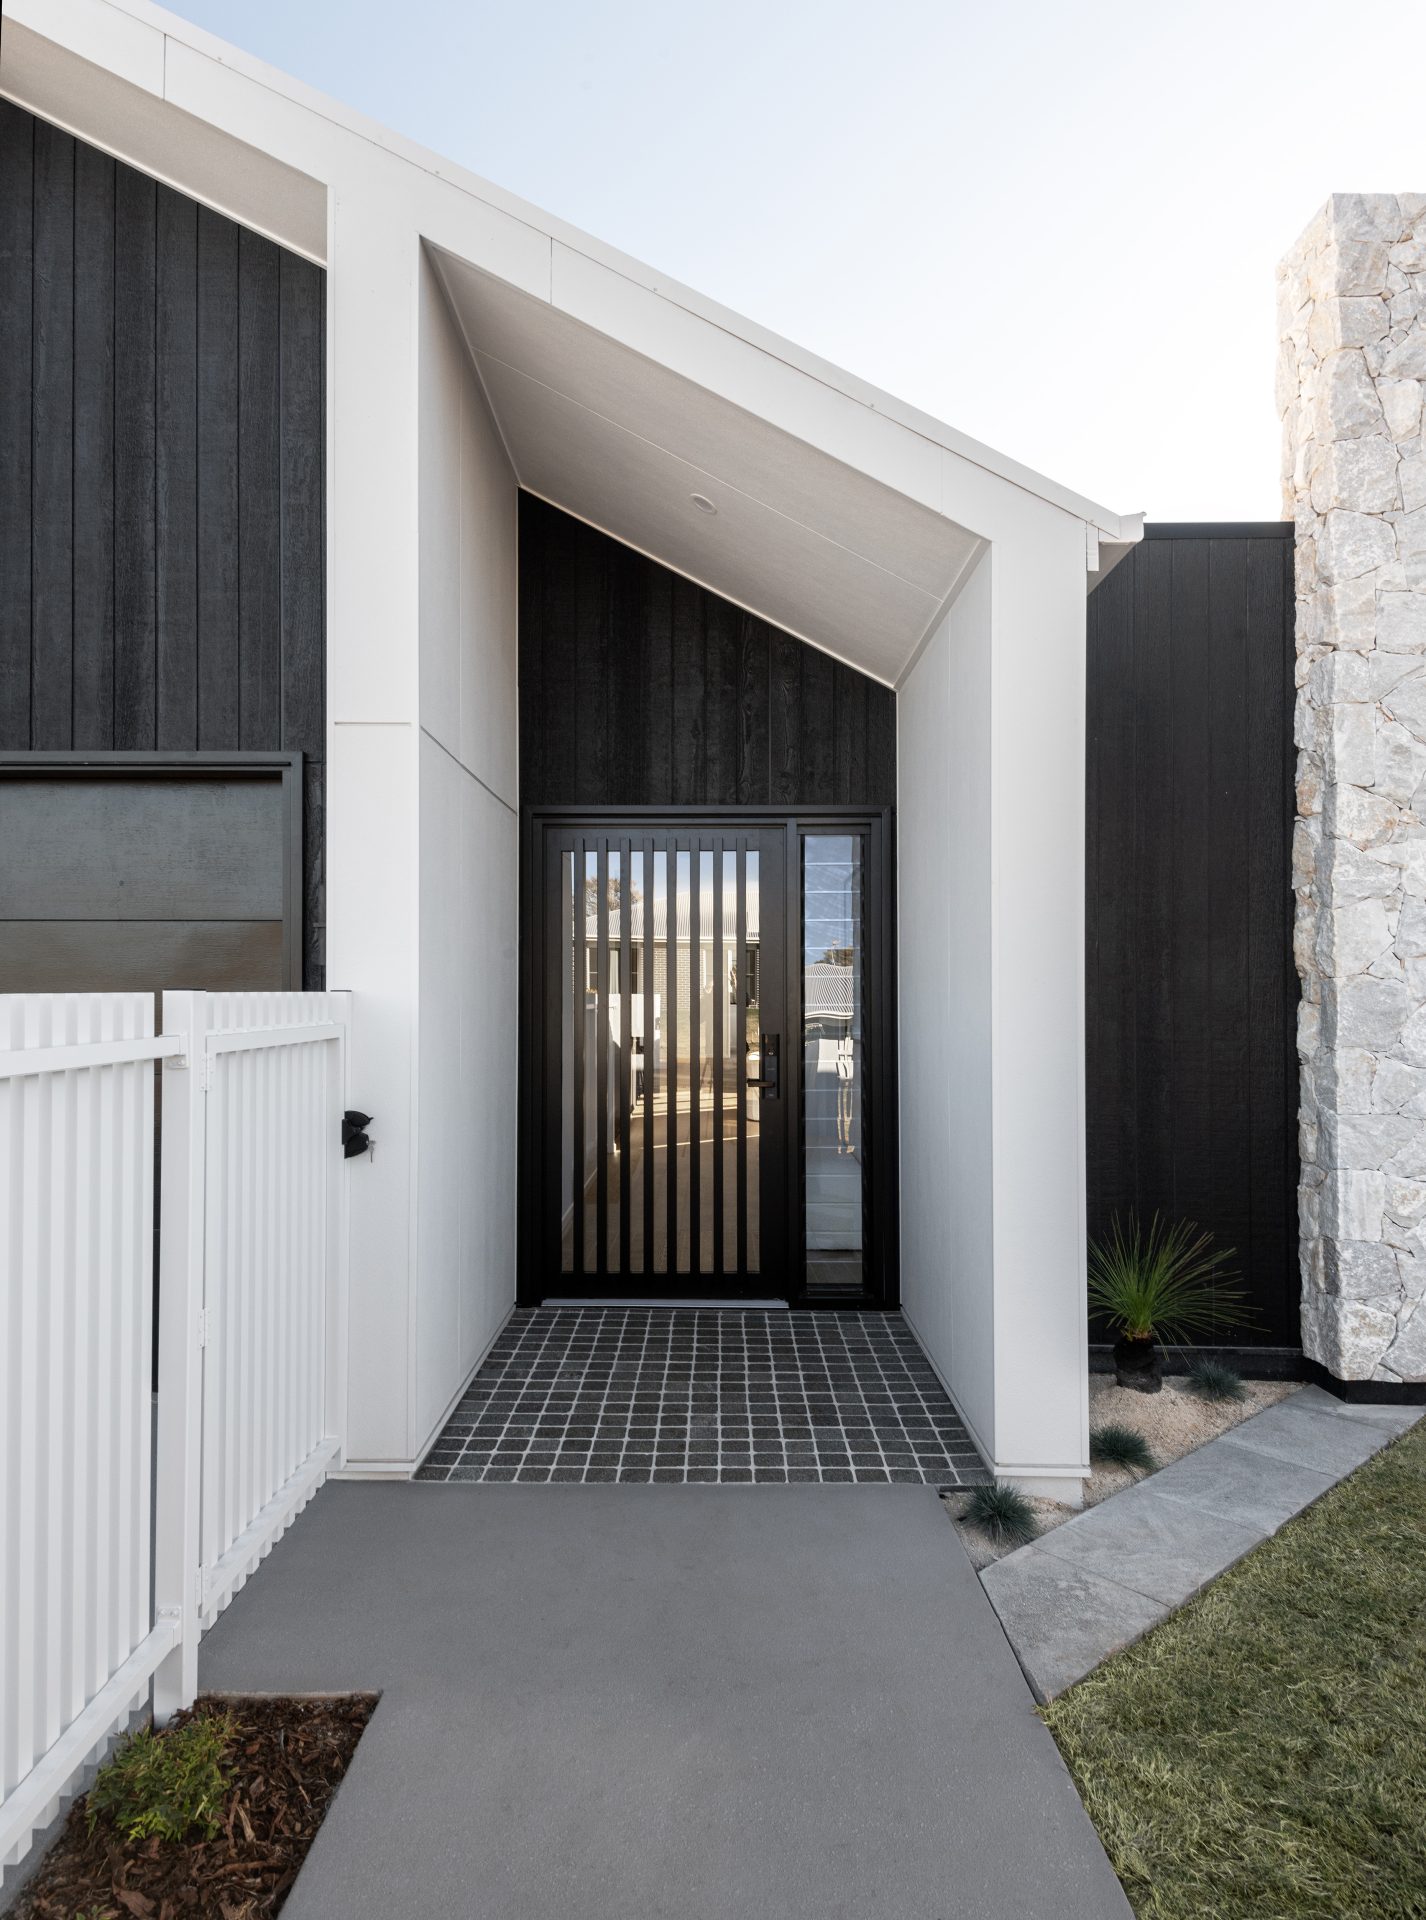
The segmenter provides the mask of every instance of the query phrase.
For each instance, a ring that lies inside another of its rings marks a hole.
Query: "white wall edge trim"
[[[394,1480],[410,1480],[444,1427],[516,1311],[517,1303],[512,1301],[500,1323],[410,1459],[398,1461],[388,1460],[349,1460],[343,1468],[327,1475],[331,1481]]]
[[[922,1338],[912,1316],[903,1306],[900,1310],[903,1318],[916,1336],[922,1352],[938,1378],[986,1464],[997,1480],[1028,1480],[1081,1481],[1089,1477],[1091,1469],[1087,1460],[1081,1465],[1048,1465],[999,1461],[966,1411],[944,1373]]]
[[[975,1422],[962,1405],[959,1398],[921,1334],[912,1316],[903,1305],[898,1309],[916,1338],[923,1355],[931,1366],[986,1465],[994,1472],[998,1472],[992,1449],[978,1429]]]

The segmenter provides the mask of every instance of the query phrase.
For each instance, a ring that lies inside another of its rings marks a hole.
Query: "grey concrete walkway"
[[[945,1510],[930,1487],[542,1486],[343,1485],[326,1488],[202,1644],[202,1687],[228,1691],[381,1689],[382,1700],[291,1896],[283,1920],[930,1920],[1124,1920],[1130,1911]]]
[[[981,1577],[1039,1700],[1048,1700],[1148,1630],[1423,1415],[1420,1407],[1348,1406],[1317,1387],[1306,1387],[1125,1491],[1063,1524],[986,1569]]]

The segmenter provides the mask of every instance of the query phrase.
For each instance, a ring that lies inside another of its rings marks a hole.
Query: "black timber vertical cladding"
[[[889,689],[539,500],[520,495],[519,691],[522,801],[531,806],[883,807],[895,805],[895,696]]]
[[[300,750],[305,757],[304,972],[308,987],[324,979],[322,836],[325,744],[325,276],[322,270],[5,101],[0,104],[0,747],[9,750]]]
[[[1205,1345],[1296,1348],[1300,1343],[1296,1187],[1296,976],[1292,958],[1291,836],[1294,813],[1292,528],[1285,523],[1156,526],[1090,597],[1088,619],[1087,900],[1086,1010],[1089,1228],[1095,1236],[1128,1211],[1194,1220],[1228,1248],[1252,1303],[1254,1325],[1209,1336]]]

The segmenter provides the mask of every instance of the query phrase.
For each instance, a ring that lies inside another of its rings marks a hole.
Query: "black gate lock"
[[[374,1116],[354,1110],[346,1110],[342,1120],[342,1140],[344,1157],[350,1159],[370,1150],[373,1160],[375,1143],[365,1130]]]

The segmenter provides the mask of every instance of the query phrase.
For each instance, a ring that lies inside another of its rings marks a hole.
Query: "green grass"
[[[1136,1912],[1144,1920],[1420,1920],[1426,1913],[1426,1427],[1423,1423],[1293,1521],[1169,1621],[1050,1705],[1044,1712]]]

